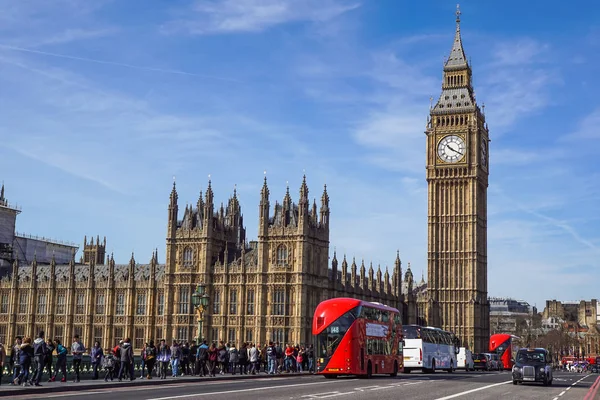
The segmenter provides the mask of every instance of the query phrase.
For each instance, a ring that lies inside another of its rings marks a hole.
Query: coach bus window
[[[407,327],[406,325],[402,327],[404,339],[420,339],[421,337],[421,328],[417,326],[412,326],[408,325]]]

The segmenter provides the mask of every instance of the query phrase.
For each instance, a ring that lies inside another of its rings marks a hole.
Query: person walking
[[[255,345],[256,344],[251,344],[251,345],[248,352],[249,356],[250,369],[249,373],[253,375],[256,374],[258,362],[259,362],[258,353],[258,351]]]
[[[166,343],[165,339],[161,339],[157,359],[160,364],[160,379],[166,379],[167,371],[169,364],[171,356],[171,352],[169,347]]]
[[[62,373],[62,377],[61,382],[67,382],[66,362],[68,350],[61,344],[60,340],[56,339],[54,341],[56,349],[57,357],[57,361],[53,376],[50,379],[51,382],[54,382],[57,376],[59,371]]]
[[[101,366],[102,359],[104,355],[102,347],[100,345],[99,341],[96,341],[90,352],[91,362],[93,370],[93,380],[97,380],[99,377],[98,370]]]
[[[1,342],[0,345],[0,385],[1,383],[2,377],[5,365],[6,354],[6,350],[3,344]]]
[[[240,375],[244,375],[247,374],[248,358],[248,350],[247,343],[243,343],[239,351],[238,364],[239,362]]]
[[[16,385],[20,385],[27,386],[29,376],[30,368],[34,354],[34,349],[32,345],[32,340],[30,337],[26,337],[20,347],[19,356],[19,362],[21,369],[18,377],[12,382]]]
[[[273,342],[269,342],[269,345],[266,350],[266,354],[268,363],[268,373],[272,375],[276,374],[277,370],[277,352],[276,348],[273,344]]]
[[[215,377],[215,374],[216,364],[218,361],[218,351],[214,342],[212,344],[208,351],[208,360],[207,364],[208,368],[208,372],[210,377]]]
[[[44,366],[48,373],[49,378],[50,380],[53,375],[53,355],[55,348],[54,344],[51,340],[47,340],[46,343],[46,353],[44,359]]]
[[[106,383],[110,377],[111,382],[113,381],[116,362],[115,357],[112,350],[109,350],[109,354],[106,355],[102,360],[102,366],[105,371],[105,375],[104,380]]]
[[[73,344],[72,342],[71,348],[73,367],[75,373],[75,377],[74,382],[80,382],[80,371],[83,353],[87,350],[80,340],[78,334],[75,334]]]
[[[146,356],[145,365],[146,365],[148,374],[147,375],[147,379],[152,379],[152,371],[153,371],[156,360],[157,351],[153,341],[151,339],[148,345],[145,349],[145,358]],[[142,377],[144,371],[142,369]]]
[[[239,352],[236,347],[234,342],[229,349],[229,366],[231,367],[232,375],[235,375],[236,373],[237,366],[239,361]]]
[[[140,352],[141,362],[141,368],[140,379],[143,379],[144,377],[145,368],[146,362],[146,349],[148,345],[147,341],[142,348]]]
[[[207,362],[208,360],[208,352],[209,348],[208,348],[206,340],[204,340],[197,350],[196,354],[196,358],[198,375],[204,377],[208,368]]]
[[[9,363],[11,368],[13,372],[11,384],[14,384],[15,379],[19,376],[21,370],[20,359],[20,348],[22,344],[22,337],[18,336],[15,338],[15,342],[11,349],[11,354],[9,359]]]
[[[120,359],[121,363],[119,372],[118,377],[119,383],[122,379],[124,371],[128,371],[129,375],[130,381],[134,381],[135,377],[133,367],[133,362],[134,358],[133,349],[130,342],[130,338],[126,338],[123,342],[120,347]]]
[[[173,341],[173,343],[171,347],[171,359],[172,377],[177,377],[179,372],[179,368],[181,361],[182,354],[181,349],[179,345],[176,341]]]
[[[44,331],[40,331],[37,337],[34,342],[34,358],[36,370],[35,374],[32,379],[32,384],[36,386],[41,386],[40,382],[42,377],[44,368],[46,353],[47,352],[46,343],[44,337]]]

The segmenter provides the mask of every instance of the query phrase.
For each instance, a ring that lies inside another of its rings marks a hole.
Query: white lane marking
[[[317,399],[321,399],[340,396],[342,395],[351,394],[355,392],[341,392],[337,391],[335,392],[328,392],[317,394],[305,395],[301,396],[302,398]]]
[[[109,385],[105,388],[98,389],[95,391],[73,392],[75,393],[65,392],[61,394],[51,395],[43,395],[42,398],[52,398],[72,396],[80,395],[82,396],[100,394],[116,390],[119,392],[125,392],[165,390],[170,388],[187,387],[200,382],[203,386],[223,384],[242,383],[250,381],[254,382],[259,381],[273,381],[273,378],[258,378],[260,379],[244,380],[246,379],[241,380],[225,379],[221,381],[217,381],[203,382],[203,380],[183,382],[176,384],[170,383],[163,385],[146,385],[141,387],[121,386],[116,386],[112,387]],[[275,378],[279,381],[287,381],[295,378]],[[33,392],[30,396],[37,396]],[[40,397],[32,397],[36,399]]]
[[[474,389],[458,393],[448,396],[436,399],[437,400],[446,400],[451,399],[462,396],[468,394],[483,390],[502,385],[510,383],[512,383],[512,379],[511,381],[507,381],[499,383],[489,385]]]
[[[321,385],[328,384],[337,383],[334,381],[332,382],[319,382],[307,383],[292,385],[278,386],[266,387],[252,388],[236,390],[232,390],[216,392],[209,392],[181,395],[164,397],[156,398],[149,398],[155,400],[166,400],[184,398],[206,396],[224,394],[238,393],[252,391],[265,390],[269,390],[287,388],[291,388],[303,386]],[[351,379],[350,381],[354,381],[359,379]]]
[[[566,392],[567,391],[563,391],[558,395],[559,397],[564,395]]]
[[[566,392],[567,391],[571,389],[571,385],[570,387],[566,388]]]

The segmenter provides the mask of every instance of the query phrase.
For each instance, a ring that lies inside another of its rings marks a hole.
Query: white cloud
[[[162,30],[169,33],[182,31],[192,34],[209,34],[243,32],[258,32],[280,24],[303,21],[314,22],[323,22],[333,19],[342,14],[360,6],[359,2],[353,2],[333,0],[297,0],[293,1],[279,0],[197,0],[191,10],[186,10],[186,17],[167,22]],[[192,14],[191,19],[188,14]]]
[[[578,129],[574,132],[564,137],[563,140],[571,141],[575,140],[586,139],[600,139],[600,108],[598,108],[583,118],[579,125]]]

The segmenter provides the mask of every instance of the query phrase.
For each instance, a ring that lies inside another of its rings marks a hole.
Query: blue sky
[[[84,235],[107,235],[108,249],[122,263],[135,251],[137,261],[147,262],[155,246],[164,262],[168,198],[174,174],[177,178],[180,208],[195,202],[210,173],[217,202],[228,200],[236,183],[250,238],[256,237],[258,204],[263,171],[267,170],[272,202],[283,198],[287,181],[295,199],[305,170],[312,197],[320,198],[323,184],[327,182],[332,212],[331,250],[391,267],[398,248],[405,268],[410,261],[416,276],[426,269],[426,234],[425,127],[430,98],[440,95],[443,59],[450,52],[455,26],[454,1],[272,0],[172,1],[166,2],[85,0],[23,1],[0,0],[0,179],[5,181],[8,199],[23,206],[17,224],[19,231],[81,243]],[[523,298],[543,309],[544,299],[575,300],[599,296],[600,260],[600,166],[596,144],[600,138],[600,108],[597,71],[600,57],[600,11],[593,1],[518,1],[484,2],[471,0],[461,3],[463,43],[472,62],[477,99],[485,108],[491,136],[489,203],[489,295]]]

